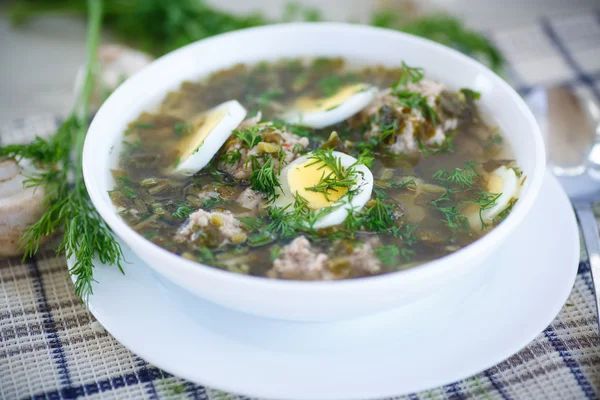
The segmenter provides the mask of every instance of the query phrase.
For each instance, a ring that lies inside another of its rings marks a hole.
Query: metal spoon
[[[597,315],[600,310],[600,237],[596,220],[592,208],[593,203],[600,201],[600,182],[597,178],[600,167],[600,125],[596,116],[598,108],[590,101],[586,101],[566,87],[555,86],[540,92],[535,92],[527,99],[537,117],[545,134],[549,168],[561,183],[572,203],[580,225],[588,255],[594,289]]]

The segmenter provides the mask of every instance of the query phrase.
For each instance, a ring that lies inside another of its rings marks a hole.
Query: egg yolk
[[[327,198],[323,192],[309,191],[306,189],[319,184],[324,176],[328,176],[333,171],[322,164],[316,164],[310,165],[315,161],[309,160],[290,169],[287,175],[288,184],[292,194],[297,194],[308,201],[307,207],[311,209],[319,209],[330,206],[337,201],[348,192],[348,188],[344,187],[339,187],[334,189],[330,189],[326,192]]]
[[[180,159],[184,160],[190,157],[204,142],[227,113],[227,110],[223,109],[215,111],[209,112],[201,116],[198,122],[194,124],[195,133],[182,139],[177,146],[177,149],[180,155]]]
[[[299,111],[305,113],[326,111],[337,107],[354,95],[368,87],[364,84],[356,84],[343,87],[334,95],[326,98],[300,97],[295,103],[295,108]]]

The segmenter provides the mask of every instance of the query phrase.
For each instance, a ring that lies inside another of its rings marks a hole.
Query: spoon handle
[[[584,240],[588,255],[594,289],[595,293],[596,313],[597,317],[600,310],[600,237],[596,220],[590,203],[575,203],[574,208],[582,230]]]

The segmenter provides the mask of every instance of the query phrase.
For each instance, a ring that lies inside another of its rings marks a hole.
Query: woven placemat
[[[105,399],[244,399],[239,396],[231,395],[187,382],[166,373],[142,360],[122,346],[96,322],[74,294],[64,257],[57,257],[51,249],[24,261],[18,258],[0,259],[0,399],[70,399],[82,396]],[[573,291],[566,304],[552,324],[524,349],[498,365],[471,378],[425,392],[402,397],[409,399],[597,399],[600,393],[600,340],[598,336],[592,285],[589,266],[583,254]],[[538,24],[490,33],[491,37],[507,56],[510,66],[510,78],[521,94],[528,94],[535,86],[561,82],[585,92],[600,102],[600,12],[555,20],[543,20]],[[46,136],[55,129],[58,122],[55,116],[43,115],[14,121],[0,129],[0,144],[28,141],[37,135]]]

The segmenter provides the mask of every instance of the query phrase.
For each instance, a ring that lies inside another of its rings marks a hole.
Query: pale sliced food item
[[[292,212],[296,200],[296,196],[299,195],[306,200],[306,207],[317,212],[327,208],[331,208],[317,219],[312,228],[319,229],[342,224],[348,215],[349,210],[360,211],[370,199],[373,187],[373,176],[370,170],[364,165],[356,165],[356,183],[348,188],[339,188],[335,191],[329,191],[326,198],[323,193],[306,189],[319,184],[323,175],[332,171],[320,164],[315,165],[310,153],[295,160],[282,169],[279,178],[281,187],[277,191],[277,198],[272,205],[284,208]],[[349,168],[358,161],[355,158],[344,153],[333,151],[333,156],[340,160],[341,164],[344,168]],[[354,192],[352,197],[346,196],[349,190]]]
[[[247,111],[237,100],[232,100],[221,104],[206,112],[199,116],[193,124],[193,133],[183,138],[177,146],[179,158],[175,171],[185,175],[193,175],[199,171],[207,165],[232,133],[246,117]]]
[[[317,98],[305,96],[298,98],[295,102],[291,104],[290,109],[282,117],[283,120],[292,124],[296,124],[318,129],[334,125],[351,117],[367,107],[374,99],[378,92],[378,88],[362,83],[342,86],[334,95],[324,98]]]
[[[489,174],[485,188],[490,193],[498,196],[494,202],[484,207],[471,205],[465,209],[471,228],[475,230],[482,230],[482,224],[489,224],[505,210],[509,208],[518,199],[522,184],[522,179],[518,176],[514,169],[506,166],[500,166]]]

